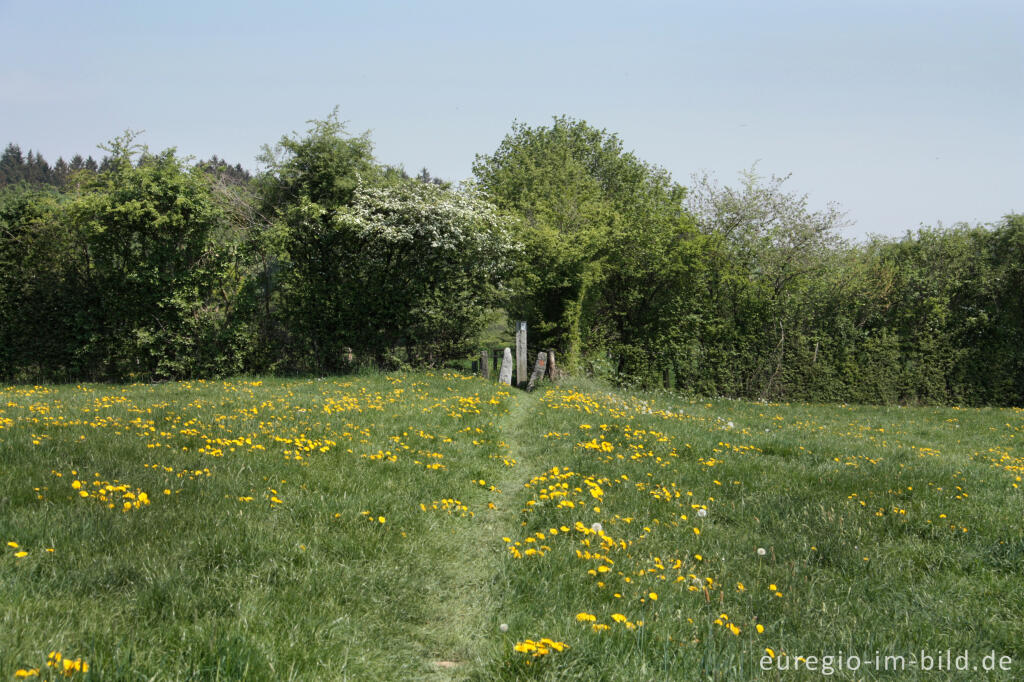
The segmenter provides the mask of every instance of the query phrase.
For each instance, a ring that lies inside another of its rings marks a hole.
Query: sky
[[[350,133],[370,132],[379,161],[457,181],[471,177],[474,155],[492,153],[516,120],[535,127],[565,114],[616,134],[641,160],[665,168],[685,186],[696,173],[710,173],[725,185],[737,184],[740,171],[755,165],[761,175],[792,175],[784,187],[807,196],[812,210],[834,202],[847,212],[846,237],[899,236],[922,225],[993,222],[1024,207],[1024,4],[1018,0],[841,1],[561,2],[259,2],[20,2],[0,0],[5,59],[0,62],[0,141],[39,151],[49,162],[78,153],[100,155],[95,146],[129,129],[146,131],[140,140],[156,151],[170,147],[202,159],[214,154],[255,171],[260,148],[327,116],[336,105]]]

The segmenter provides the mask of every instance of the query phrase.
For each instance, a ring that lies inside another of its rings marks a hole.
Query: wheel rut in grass
[[[433,679],[464,679],[478,675],[490,658],[500,623],[500,614],[496,613],[503,579],[505,544],[501,538],[515,534],[524,500],[524,485],[537,470],[536,453],[520,443],[530,419],[539,404],[539,396],[513,390],[509,400],[508,412],[496,423],[505,446],[501,453],[515,460],[514,467],[503,466],[487,481],[503,492],[492,497],[498,509],[487,509],[485,496],[480,495],[478,503],[482,508],[469,524],[462,524],[455,534],[445,538],[453,545],[446,562],[436,568],[453,588],[444,592],[434,607],[437,616],[427,627],[426,637],[434,651],[427,663],[428,674]]]

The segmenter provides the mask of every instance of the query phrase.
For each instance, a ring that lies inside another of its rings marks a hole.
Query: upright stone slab
[[[490,351],[486,350],[480,350],[480,369],[482,377],[486,379],[490,378]]]
[[[547,367],[547,354],[543,351],[538,353],[535,366],[526,388],[527,393],[533,391],[538,381],[543,378]]]
[[[554,349],[549,349],[547,352],[547,367],[548,375],[552,381],[557,381],[559,378]]]
[[[526,385],[528,372],[527,359],[527,330],[526,321],[517,321],[516,326],[516,386],[523,387]]]
[[[512,354],[510,348],[506,347],[504,350],[503,358],[499,374],[499,383],[506,385],[511,385],[512,371]]]

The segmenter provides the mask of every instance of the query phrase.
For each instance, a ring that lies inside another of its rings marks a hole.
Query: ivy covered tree
[[[658,345],[671,334],[671,315],[685,314],[682,300],[693,285],[699,236],[681,204],[686,192],[662,169],[645,163],[624,149],[619,137],[571,118],[557,117],[550,126],[532,127],[517,123],[493,154],[478,156],[473,170],[485,194],[500,207],[523,217],[519,237],[526,247],[510,306],[512,316],[529,320],[539,344],[563,350],[567,366],[577,366],[585,356],[596,363],[611,358],[616,372],[638,373],[643,366],[661,362]]]

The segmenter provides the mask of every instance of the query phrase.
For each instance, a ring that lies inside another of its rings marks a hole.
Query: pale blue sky
[[[492,152],[516,119],[536,126],[564,113],[616,133],[644,160],[667,168],[684,185],[692,173],[707,170],[729,185],[756,160],[762,173],[793,174],[788,187],[809,194],[813,207],[836,200],[856,223],[846,235],[899,234],[922,223],[988,222],[1024,208],[1024,7],[1019,1],[919,2],[806,1],[740,2],[468,2],[60,2],[0,0],[4,58],[0,64],[0,145],[12,140],[55,161],[58,155],[96,153],[95,145],[129,128],[146,130],[143,141],[156,150],[175,145],[184,154],[222,157],[253,169],[260,146],[327,114],[337,104],[352,133],[370,129],[379,160],[455,180],[470,176],[474,154]]]

